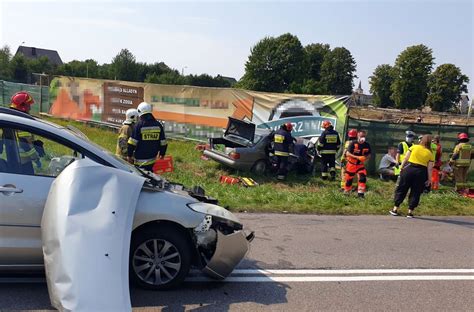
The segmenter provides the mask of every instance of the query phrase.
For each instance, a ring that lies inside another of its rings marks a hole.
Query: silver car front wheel
[[[133,268],[136,275],[145,283],[153,285],[162,285],[170,282],[177,276],[181,267],[181,257],[176,247],[171,243],[165,240],[159,239],[152,239],[141,244],[135,251],[133,258]]]
[[[191,250],[187,241],[181,232],[167,226],[159,227],[159,224],[157,229],[146,229],[135,234],[132,240],[130,258],[130,275],[132,282],[145,288],[156,289],[156,290],[173,288],[182,282],[189,271]]]

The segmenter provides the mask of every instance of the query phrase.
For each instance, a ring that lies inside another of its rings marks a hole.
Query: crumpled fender
[[[43,214],[41,226],[44,260],[49,293],[52,305],[60,311],[131,311],[129,291],[128,268],[130,241],[132,224],[138,198],[145,179],[137,175],[113,168],[104,166],[87,159],[73,161],[55,180],[49,193]]]

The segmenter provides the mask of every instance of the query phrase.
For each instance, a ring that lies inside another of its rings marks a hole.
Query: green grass
[[[246,172],[233,171],[220,165],[213,161],[205,161],[200,159],[201,152],[195,150],[196,143],[182,141],[170,140],[168,152],[174,159],[175,172],[163,175],[169,180],[189,186],[200,185],[205,189],[208,195],[218,198],[222,206],[228,206],[231,211],[307,213],[347,215],[372,214],[379,214],[386,215],[393,204],[393,193],[396,185],[391,182],[383,182],[374,177],[369,177],[366,198],[362,200],[355,196],[346,197],[339,190],[339,182],[326,182],[317,177],[290,173],[286,182],[278,182],[271,176],[256,176]],[[417,214],[430,215],[474,215],[474,200],[461,197],[452,191],[452,186],[443,185],[439,191],[422,196],[421,203],[417,210]],[[61,120],[51,120],[60,124],[71,124],[81,130],[92,140],[113,152],[115,151],[116,135],[113,131],[102,128],[93,128],[77,122],[69,122]],[[220,175],[249,176],[261,184],[257,187],[247,188],[240,186],[220,184],[219,179]],[[473,181],[473,173],[470,173],[470,181]],[[406,210],[406,203],[401,207]]]

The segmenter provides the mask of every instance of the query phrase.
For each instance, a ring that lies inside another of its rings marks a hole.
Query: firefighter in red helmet
[[[345,154],[348,148],[351,143],[357,140],[357,130],[355,129],[350,129],[347,134],[348,139],[347,140],[344,145],[344,150],[343,150],[340,162],[341,164],[341,188],[343,192],[345,188],[345,166],[347,161],[346,160]]]
[[[21,111],[27,113],[29,113],[32,105],[35,103],[34,100],[28,92],[24,91],[22,91],[15,93],[11,98],[11,103],[10,108]]]
[[[474,150],[469,142],[469,137],[467,133],[458,133],[458,143],[455,147],[451,158],[449,162],[451,166],[454,165],[455,187],[456,191],[461,192],[465,191],[467,184],[467,175],[470,165],[471,161],[474,157]]]
[[[336,155],[341,143],[340,138],[338,132],[334,128],[332,124],[329,120],[322,121],[322,127],[324,130],[318,140],[317,149],[321,157],[321,176],[323,180],[328,180],[326,179],[335,180],[336,175],[335,160]]]
[[[20,159],[20,166],[22,174],[35,174],[35,170],[32,163],[34,163],[39,170],[42,166],[40,158],[44,156],[43,142],[34,138],[33,134],[27,131],[17,131],[16,135],[18,136]],[[10,108],[29,114],[32,106],[35,102],[32,96],[27,91],[20,91],[11,96],[11,101]]]
[[[358,198],[364,198],[366,190],[367,174],[365,166],[365,162],[370,158],[371,154],[371,149],[370,145],[366,140],[366,132],[362,130],[357,133],[357,140],[350,143],[348,148],[345,154],[347,160],[345,176],[346,181],[345,188],[345,193],[347,194],[351,193],[353,180],[357,174],[358,180]]]
[[[294,140],[291,134],[293,127],[291,123],[286,123],[281,125],[280,129],[273,134],[274,154],[276,156],[278,168],[277,177],[278,180],[284,180],[288,172],[288,160],[291,148],[293,144]]]

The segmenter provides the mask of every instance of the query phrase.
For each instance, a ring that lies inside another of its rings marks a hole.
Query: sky
[[[44,1],[0,0],[0,46],[9,45],[13,53],[21,45],[57,50],[63,61],[94,59],[100,63],[109,62],[123,48],[128,48],[136,57],[138,61],[151,63],[161,61],[185,74],[219,74],[239,79],[244,73],[251,47],[266,36],[277,36],[288,32],[297,36],[303,45],[314,43],[326,43],[333,47],[344,47],[350,50],[357,64],[355,88],[361,80],[365,93],[369,91],[368,77],[372,74],[376,66],[382,64],[394,64],[397,55],[408,46],[422,44],[432,48],[436,66],[445,63],[453,63],[473,80],[468,86],[470,98],[474,98],[474,4],[474,0],[434,1],[399,0],[395,1],[360,1],[354,0],[310,1],[149,1]]]

